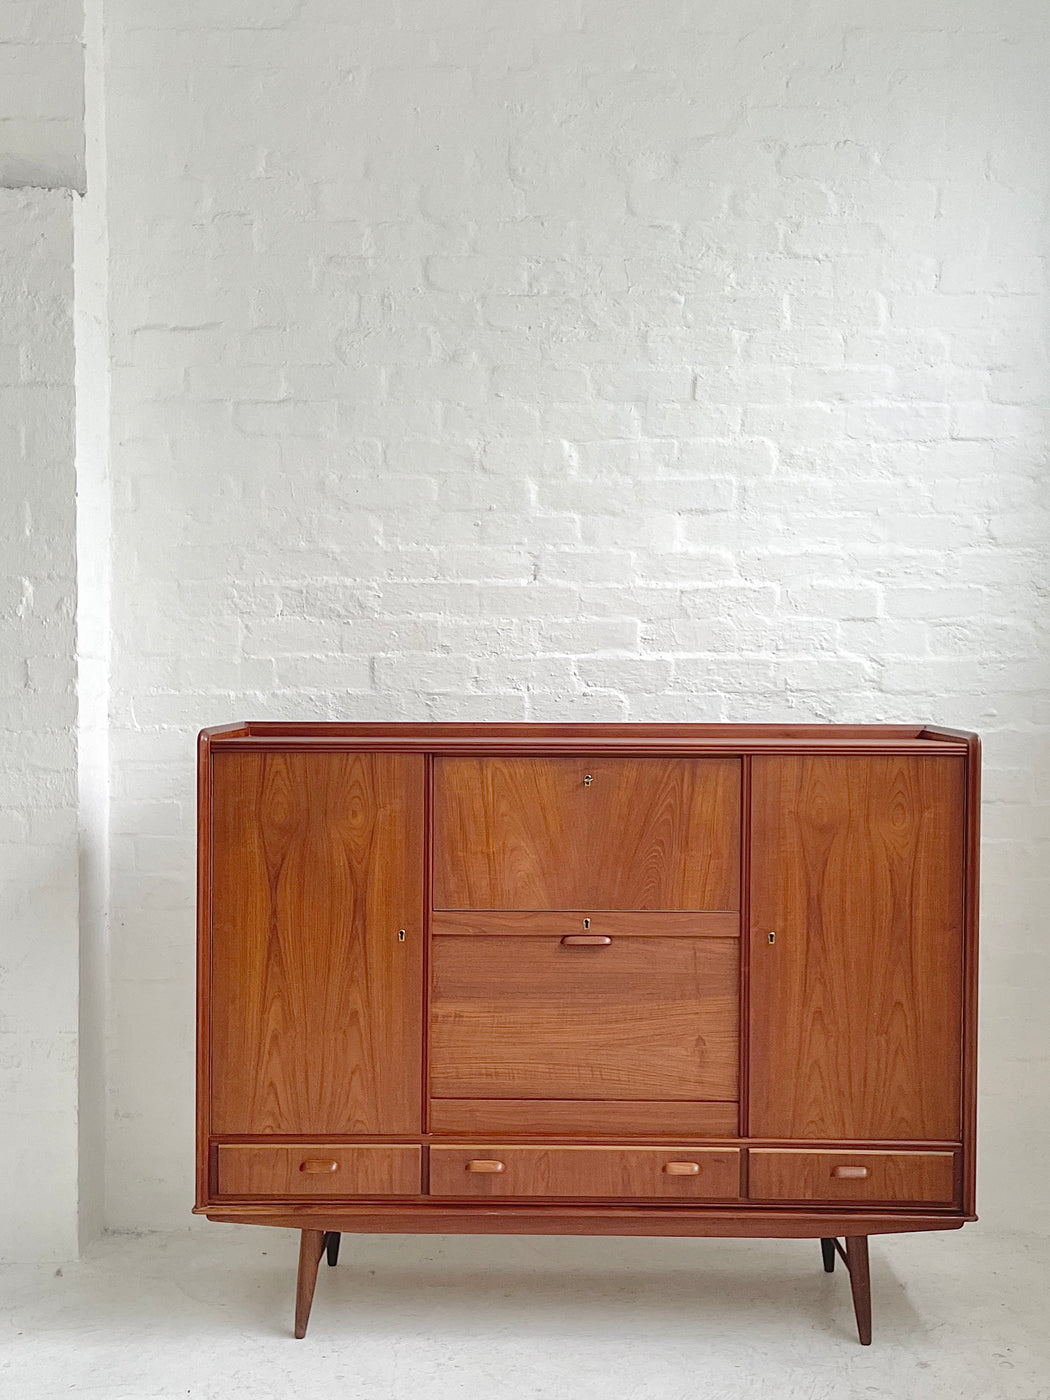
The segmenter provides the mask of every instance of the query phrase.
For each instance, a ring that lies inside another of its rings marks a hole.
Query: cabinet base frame
[[[777,1223],[752,1219],[725,1223],[730,1229],[704,1228],[716,1224],[710,1220],[693,1222],[693,1229],[683,1229],[684,1221],[665,1222],[680,1228],[668,1230],[648,1227],[608,1229],[580,1228],[567,1228],[563,1219],[557,1229],[536,1230],[537,1221],[516,1221],[510,1229],[507,1222],[457,1221],[459,1233],[542,1233],[688,1234],[695,1237],[815,1237],[820,1239],[824,1270],[832,1273],[837,1252],[848,1271],[860,1345],[872,1344],[871,1299],[868,1234],[955,1228],[966,1222],[964,1218],[920,1218],[903,1221],[865,1220],[855,1217],[845,1223],[824,1217],[818,1222],[797,1217]],[[233,1223],[252,1223],[301,1229],[296,1291],[294,1337],[301,1340],[306,1335],[321,1257],[332,1267],[338,1258],[341,1233],[347,1230],[372,1233],[381,1228],[371,1218],[335,1216],[335,1226],[302,1228],[307,1212],[299,1212],[297,1217],[238,1217],[226,1212],[220,1215],[209,1213],[208,1218]],[[845,1246],[837,1238],[820,1232],[840,1222],[855,1233],[844,1234]],[[435,1227],[446,1233],[445,1212],[441,1212],[442,1223]],[[862,1223],[872,1226],[864,1233],[856,1233]],[[397,1230],[387,1214],[387,1230]],[[614,1226],[619,1222],[602,1222]]]
[[[345,1233],[466,1234],[528,1234],[718,1238],[825,1238],[958,1229],[978,1217],[954,1212],[761,1210],[756,1208],[540,1206],[481,1206],[473,1202],[463,1206],[408,1203],[396,1207],[379,1204],[241,1205],[197,1207],[193,1212],[219,1223],[252,1224],[299,1230],[308,1229]]]
[[[330,1266],[337,1261],[341,1233],[600,1235],[648,1237],[735,1238],[811,1238],[820,1240],[825,1270],[832,1271],[837,1251],[847,1266],[861,1345],[871,1343],[871,1303],[868,1249],[869,1235],[958,1229],[977,1218],[962,1214],[846,1213],[712,1209],[546,1207],[437,1207],[419,1204],[394,1207],[368,1204],[339,1206],[282,1206],[198,1207],[195,1212],[215,1222],[262,1225],[301,1231],[296,1298],[295,1337],[305,1337],[321,1256],[326,1255]]]

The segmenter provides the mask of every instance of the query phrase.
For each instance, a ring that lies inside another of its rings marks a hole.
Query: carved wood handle
[[[489,1174],[496,1174],[504,1172],[505,1164],[501,1161],[493,1159],[474,1159],[467,1162],[465,1168],[468,1173]]]
[[[606,935],[590,934],[572,934],[561,937],[561,943],[566,946],[592,946],[596,947],[609,946],[612,942],[612,938]]]
[[[302,1160],[299,1166],[299,1172],[313,1174],[326,1174],[333,1173],[339,1170],[339,1163],[333,1159],[318,1159],[311,1158]]]
[[[832,1176],[839,1179],[856,1180],[866,1179],[869,1175],[869,1168],[865,1166],[849,1165],[841,1165],[833,1167]]]
[[[663,1173],[673,1176],[694,1176],[700,1174],[700,1164],[692,1161],[672,1161],[664,1164],[662,1169]]]

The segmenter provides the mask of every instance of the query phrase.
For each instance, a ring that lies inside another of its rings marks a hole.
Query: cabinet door
[[[964,761],[958,757],[767,757],[753,760],[750,988],[750,1133],[758,1137],[957,1140],[960,1130],[961,1017],[963,949]]]
[[[215,1133],[339,1134],[417,1132],[421,1126],[422,920],[424,758],[394,754],[236,752],[214,755],[212,786],[211,1130]]]
[[[735,910],[739,907],[740,760],[733,758],[558,758],[441,758],[435,762],[434,903],[440,909],[512,909]]]
[[[737,1098],[738,1056],[739,947],[737,938],[628,937],[607,938],[608,946],[572,946],[555,936],[440,936],[432,944],[431,1091],[436,1098],[733,1101]]]

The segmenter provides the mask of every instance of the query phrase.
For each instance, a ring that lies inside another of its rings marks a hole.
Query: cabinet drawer
[[[731,910],[739,907],[740,760],[733,758],[439,758],[435,761],[434,842],[434,905],[438,908],[512,909]]]
[[[753,1200],[837,1202],[852,1201],[951,1205],[955,1199],[955,1155],[951,1150],[916,1152],[890,1151],[844,1151],[753,1149],[749,1151],[749,1195]]]
[[[483,1146],[437,1146],[430,1149],[430,1195],[447,1197],[648,1198],[735,1199],[739,1197],[740,1154],[738,1149],[693,1148]]]
[[[431,1093],[435,1098],[629,1100],[736,1100],[738,1071],[738,940],[734,938],[614,937],[599,946],[567,944],[555,936],[444,936],[433,940],[430,1055]]]
[[[323,1197],[418,1195],[421,1188],[421,1150],[418,1146],[301,1144],[292,1145],[224,1144],[217,1148],[217,1190],[222,1196]]]

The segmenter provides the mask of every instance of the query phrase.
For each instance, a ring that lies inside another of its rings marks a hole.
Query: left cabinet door
[[[424,757],[413,755],[327,752],[215,752],[212,773],[210,1036],[210,1126],[212,1134],[413,1134],[421,1130]]]

